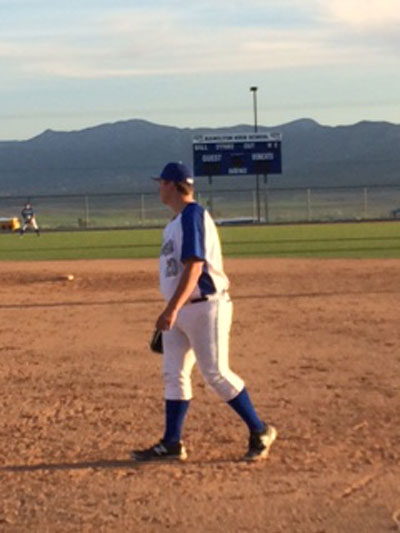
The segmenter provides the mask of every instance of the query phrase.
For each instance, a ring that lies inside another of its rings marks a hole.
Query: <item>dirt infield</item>
[[[278,427],[279,436],[266,463],[250,466],[240,460],[247,446],[247,432],[235,413],[206,388],[197,369],[194,373],[195,394],[184,431],[189,458],[186,464],[134,466],[128,459],[131,448],[153,444],[161,435],[163,423],[162,405],[161,358],[149,352],[147,345],[156,315],[162,308],[157,282],[157,260],[36,263],[2,263],[0,274],[0,400],[2,420],[0,431],[0,532],[193,532],[378,533],[400,529],[400,304],[400,260],[227,260],[226,269],[231,281],[234,307],[231,365],[244,379],[260,413]],[[66,280],[64,276],[71,273],[75,280]]]

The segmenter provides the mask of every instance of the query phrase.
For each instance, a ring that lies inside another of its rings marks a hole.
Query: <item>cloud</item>
[[[190,74],[213,72],[232,72],[266,70],[295,66],[301,66],[333,63],[337,62],[340,54],[325,47],[318,33],[313,36],[301,34],[287,36],[279,32],[247,31],[237,32],[225,31],[216,39],[208,34],[200,36],[195,35],[182,39],[176,36],[176,32],[160,31],[157,42],[148,42],[143,40],[141,31],[118,47],[87,47],[83,50],[79,45],[69,46],[57,44],[28,46],[0,45],[0,57],[6,55],[9,59],[14,58],[19,61],[13,65],[25,74],[33,76],[37,75],[55,77],[93,79],[142,76]]]
[[[0,60],[10,66],[14,59],[13,72],[30,77],[41,76],[64,78],[101,79],[105,78],[226,72],[254,71],[323,65],[354,64],[380,57],[381,49],[390,46],[389,33],[381,34],[378,27],[390,18],[398,0],[381,0],[382,5],[376,0],[281,0],[278,7],[275,0],[247,0],[245,8],[240,0],[205,0],[195,5],[177,1],[172,3],[160,2],[157,7],[119,8],[100,10],[95,14],[86,8],[85,16],[74,15],[75,24],[62,25],[59,18],[55,27],[49,23],[43,28],[39,26],[39,17],[34,26],[27,24],[27,33],[7,31],[0,43]],[[355,39],[353,30],[355,26],[362,29],[365,37],[362,41]],[[292,24],[284,26],[289,11]],[[363,8],[366,2],[370,10]]]
[[[363,48],[365,56],[364,62],[367,58],[385,63],[389,61],[398,63],[398,54],[400,47],[400,34],[399,30],[400,18],[400,0],[331,0],[327,2],[319,0],[321,19],[337,40],[347,44],[350,54],[357,48]]]
[[[330,0],[322,3],[327,6],[326,11],[335,20],[350,26],[368,29],[375,28],[380,28],[388,25],[398,24],[400,21],[400,4],[399,0]]]

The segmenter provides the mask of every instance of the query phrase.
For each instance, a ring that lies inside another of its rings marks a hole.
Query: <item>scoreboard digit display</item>
[[[193,164],[195,176],[219,176],[228,175],[235,176],[281,174],[281,145],[282,137],[280,133],[254,133],[247,134],[212,134],[200,135],[193,138]]]

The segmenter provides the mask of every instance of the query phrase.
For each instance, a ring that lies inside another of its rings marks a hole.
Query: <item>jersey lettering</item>
[[[169,258],[167,261],[166,275],[167,279],[169,277],[173,277],[177,276],[179,270],[177,261],[173,258]]]
[[[163,244],[161,251],[161,255],[165,255],[166,256],[172,254],[174,250],[174,244],[172,239],[169,240]]]

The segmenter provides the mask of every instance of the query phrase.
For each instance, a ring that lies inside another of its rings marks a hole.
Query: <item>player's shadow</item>
[[[109,469],[132,468],[136,467],[138,465],[131,460],[98,460],[96,461],[85,461],[74,463],[43,463],[28,465],[8,465],[0,467],[0,472],[12,472],[19,473],[24,472],[47,471],[81,470],[88,469]]]
[[[186,465],[204,465],[236,463],[241,463],[250,464],[242,458],[220,458],[222,459],[183,461],[178,461],[174,460],[168,461],[165,460],[157,462],[136,462],[133,460],[108,460],[86,461],[71,463],[41,463],[29,465],[6,465],[0,467],[0,473],[26,473],[42,471],[59,471],[82,470],[92,469],[96,470],[119,469],[135,469],[152,466],[173,465],[184,467]]]

